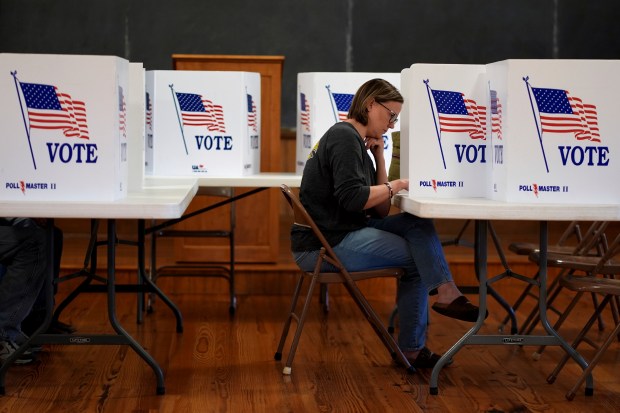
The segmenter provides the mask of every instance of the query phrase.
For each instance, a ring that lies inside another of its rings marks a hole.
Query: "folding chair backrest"
[[[562,245],[566,244],[571,237],[575,235],[577,242],[579,242],[583,239],[583,235],[582,235],[580,226],[578,221],[572,221],[561,235],[556,245]]]
[[[604,253],[596,266],[593,271],[594,274],[613,274],[615,275],[620,274],[620,263],[612,260],[620,253],[620,234],[618,234],[612,243],[608,245],[605,253]]]
[[[578,271],[583,272],[590,276],[602,275],[607,276],[612,276],[620,274],[620,261],[614,259],[620,252],[620,234],[618,234],[612,242],[608,246],[605,238],[603,245],[598,246],[599,253],[596,255],[586,254],[576,254],[572,255],[562,254],[549,254],[547,258],[547,262],[549,266],[562,268],[569,271],[567,275],[569,278],[573,276],[573,272]],[[536,261],[540,256],[531,255]]]
[[[609,225],[609,221],[597,221],[592,223],[576,247],[573,253],[575,255],[587,255],[591,250],[596,249],[597,251],[597,255],[600,255],[604,252],[606,241],[605,231]]]

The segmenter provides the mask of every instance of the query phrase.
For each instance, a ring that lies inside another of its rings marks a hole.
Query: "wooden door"
[[[261,172],[279,172],[281,167],[281,152],[280,141],[282,72],[284,60],[284,56],[191,55],[175,53],[172,57],[174,70],[181,70],[244,71],[261,73]],[[237,262],[276,262],[279,254],[279,208],[281,195],[278,189],[269,189],[243,199],[236,204],[236,232],[235,253]],[[228,248],[226,240],[191,238],[180,238],[175,241],[175,255],[179,261],[226,261],[228,256]],[[228,221],[229,207],[224,207],[197,216],[178,225],[183,229],[213,229]],[[217,198],[206,196],[197,196],[189,207],[188,212],[216,202]],[[237,194],[249,190],[249,188],[236,188]]]

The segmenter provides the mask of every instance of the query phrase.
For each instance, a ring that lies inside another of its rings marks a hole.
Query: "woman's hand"
[[[399,179],[392,181],[392,185],[394,193],[395,194],[402,190],[409,190],[409,179]]]
[[[384,144],[383,137],[377,138],[373,138],[367,137],[364,141],[366,149],[369,149],[375,158],[379,157],[383,157],[384,148]]]

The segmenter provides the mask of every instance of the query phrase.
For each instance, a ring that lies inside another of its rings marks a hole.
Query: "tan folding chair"
[[[572,247],[572,251],[567,251],[567,245],[554,245],[547,251],[554,256],[562,255],[585,256],[602,256],[606,243],[606,238],[605,231],[609,225],[609,221],[597,221],[591,223],[589,227],[585,233],[577,235],[577,244]],[[547,308],[558,315],[558,320],[553,328],[559,328],[574,306],[577,302],[572,302],[569,306],[563,309],[556,308],[553,304],[555,300],[560,294],[563,288],[559,283],[560,277],[570,270],[563,268],[558,275],[548,287]],[[520,331],[520,334],[530,334],[540,320],[539,307],[535,306],[526,319]],[[529,260],[537,264],[539,263],[539,249],[536,247],[531,249],[529,256]],[[542,353],[544,346],[542,346],[534,354],[534,358],[538,359]],[[594,294],[592,297],[594,306],[598,305],[597,298]],[[604,329],[604,325],[601,318],[599,321],[599,329]],[[567,231],[571,230],[569,225]],[[537,272],[535,279],[539,276]]]
[[[578,243],[582,239],[581,228],[578,221],[572,221],[563,232],[556,244],[548,246],[548,252],[554,252],[570,254],[574,252],[575,247],[567,244],[574,236]],[[539,245],[535,243],[527,242],[512,242],[507,248],[517,255],[528,256],[533,252],[538,251]],[[533,283],[528,283],[512,306],[513,310],[517,311],[526,298],[530,297],[537,301],[538,297],[532,290],[535,284]],[[500,325],[500,329],[510,320],[507,316]],[[537,272],[533,277],[534,281],[538,280],[540,274]],[[527,327],[527,323],[522,326],[521,332]],[[533,316],[526,319],[530,322]],[[551,306],[550,310],[555,311]]]
[[[381,277],[401,277],[405,272],[400,268],[388,268],[356,272],[349,272],[341,262],[318,227],[299,200],[287,185],[281,185],[281,191],[291,207],[294,215],[294,224],[311,229],[322,245],[318,259],[312,272],[303,271],[294,290],[290,311],[285,322],[279,344],[274,357],[278,362],[282,357],[282,351],[286,341],[292,320],[296,320],[297,324],[285,366],[282,373],[289,376],[292,371],[292,364],[316,284],[325,284],[338,283],[343,284],[388,350],[393,358],[406,367],[411,372],[415,371],[381,321],[356,284],[357,281]],[[297,312],[297,304],[306,279],[310,279],[308,290],[300,313]],[[322,272],[321,267],[325,261],[337,268],[339,272]]]
[[[571,254],[575,253],[576,246],[572,244],[577,244],[582,241],[583,237],[579,221],[572,221],[565,229],[556,243],[548,246],[547,251],[551,253],[560,253]],[[537,273],[532,277],[533,283],[528,283],[512,306],[513,310],[516,312],[527,298],[532,298],[538,303],[538,295],[532,291],[539,277],[539,272],[535,272]],[[527,256],[539,250],[539,246],[537,243],[525,242],[513,242],[507,247],[510,251],[518,255]],[[538,306],[535,306],[526,318],[518,333],[522,334],[530,328],[533,328],[538,321]],[[553,291],[558,281],[557,277],[548,287],[548,291]],[[550,304],[547,309],[559,315],[560,311]],[[500,325],[500,329],[510,320],[507,316]]]
[[[573,349],[577,349],[578,345],[583,342],[593,347],[596,351],[588,365],[572,388],[566,394],[566,399],[573,400],[576,391],[591,373],[611,343],[620,333],[620,323],[618,319],[618,297],[620,297],[620,279],[613,278],[620,273],[620,262],[614,258],[620,253],[620,233],[601,257],[563,255],[559,254],[550,254],[547,260],[549,266],[571,270],[566,274],[561,276],[559,282],[563,287],[576,292],[579,296],[585,293],[601,294],[605,296],[572,344]],[[611,304],[615,327],[600,345],[586,337],[587,333],[609,302]],[[565,354],[547,380],[549,383],[553,383],[557,376],[568,360],[569,356]],[[593,395],[593,388],[586,387],[585,395]],[[585,273],[585,276],[577,276],[575,272]]]

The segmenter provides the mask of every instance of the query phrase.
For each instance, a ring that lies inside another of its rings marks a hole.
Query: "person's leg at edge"
[[[45,243],[45,231],[40,228],[19,228],[3,227],[3,235],[0,241],[0,260],[12,263],[7,266],[7,270],[2,280],[2,285],[0,289],[0,334],[4,340],[20,341],[22,334],[20,325],[22,321],[30,311],[43,284],[46,266]]]

